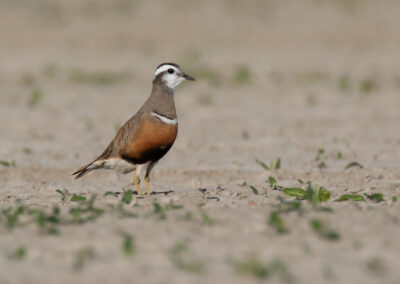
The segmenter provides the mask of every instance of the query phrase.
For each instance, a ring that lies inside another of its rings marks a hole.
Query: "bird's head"
[[[159,77],[160,81],[164,83],[168,88],[173,89],[185,80],[189,80],[192,81],[196,80],[192,77],[184,73],[177,64],[173,63],[164,63],[159,65],[156,69],[154,77],[154,81],[155,83]]]

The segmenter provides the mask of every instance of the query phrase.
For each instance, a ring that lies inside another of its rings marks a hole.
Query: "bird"
[[[135,171],[134,178],[134,182],[139,197],[141,194],[140,179],[140,175],[142,168],[146,167],[145,178],[146,194],[150,196],[150,174],[153,168],[156,164],[170,149],[174,143],[178,132],[178,122],[174,99],[174,94],[175,88],[185,80],[194,81],[196,79],[188,75],[183,72],[178,64],[172,63],[162,63],[156,67],[155,73],[153,78],[151,94],[142,106],[119,130],[115,136],[103,152],[91,162],[83,166],[72,174],[77,179],[94,170],[101,169],[111,169],[123,174],[127,174]]]

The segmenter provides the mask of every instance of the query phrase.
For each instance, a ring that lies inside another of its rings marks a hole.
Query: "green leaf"
[[[397,196],[393,196],[392,199],[393,202],[395,202],[399,199],[398,198]]]
[[[313,219],[310,221],[310,225],[314,232],[316,233],[322,238],[329,240],[338,240],[340,237],[340,235],[335,231],[327,227],[321,220],[317,219]]]
[[[206,225],[210,226],[215,224],[215,220],[209,215],[205,212],[203,212],[202,215],[202,221],[204,225]]]
[[[282,191],[288,196],[292,196],[300,198],[306,198],[306,194],[307,195],[305,190],[301,188],[286,188]]]
[[[122,246],[122,249],[125,255],[128,257],[132,256],[134,252],[134,248],[133,239],[131,235],[125,233],[123,242]]]
[[[11,166],[10,162],[9,162],[5,160],[0,160],[0,165],[7,167]]]
[[[257,159],[255,159],[255,162],[265,169],[265,170],[269,170],[270,168],[263,162]]]
[[[253,192],[254,194],[258,195],[259,193],[256,187],[255,187],[251,185],[250,188]]]
[[[64,192],[63,192],[59,189],[57,189],[56,192],[60,194],[63,201],[64,201],[66,197]]]
[[[348,169],[352,167],[356,167],[363,168],[363,166],[357,162],[355,161],[353,161],[346,165],[345,169]]]
[[[281,165],[281,160],[282,159],[278,158],[275,164],[275,169],[280,169]]]
[[[20,260],[24,258],[26,256],[27,252],[26,248],[24,247],[20,247],[15,250],[15,251],[10,254],[9,253],[9,258],[15,260]]]
[[[274,177],[270,176],[268,179],[268,181],[271,187],[275,187],[273,186],[277,184],[277,183],[276,179]]]
[[[366,194],[367,193],[363,194],[370,200],[377,203],[384,201],[383,196],[384,195],[380,193]]]
[[[276,211],[274,211],[270,213],[268,224],[272,226],[279,234],[283,234],[288,233],[288,229],[285,226],[283,218],[282,219]]]
[[[335,200],[337,202],[350,200],[355,201],[365,201],[364,197],[362,195],[352,194],[344,194],[339,197],[339,198]]]
[[[319,193],[319,198],[320,202],[325,202],[329,201],[329,200],[331,196],[331,195],[330,191],[327,190],[323,188],[320,188]]]
[[[323,169],[323,168],[327,168],[327,166],[325,162],[323,161],[322,161],[318,164],[318,168]]]
[[[122,198],[122,201],[126,203],[126,204],[130,204],[133,198],[133,191],[131,190],[126,190],[128,191],[124,191]]]
[[[85,201],[86,199],[86,197],[74,194],[73,194],[71,198],[70,197],[70,201]]]

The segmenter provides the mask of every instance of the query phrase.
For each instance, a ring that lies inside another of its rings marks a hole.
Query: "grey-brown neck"
[[[146,107],[145,111],[154,112],[171,119],[176,118],[176,112],[174,100],[174,89],[168,88],[162,80],[161,76],[157,76],[153,81],[153,85],[151,93],[145,105]]]

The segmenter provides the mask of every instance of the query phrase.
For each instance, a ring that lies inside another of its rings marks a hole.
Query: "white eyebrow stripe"
[[[171,119],[154,112],[151,112],[151,115],[158,119],[162,122],[166,124],[175,125],[178,123],[177,118],[175,118]]]
[[[166,64],[167,65],[163,65],[156,69],[154,77],[155,75],[155,77],[159,74],[165,71],[166,71],[171,68],[176,71],[178,71],[176,67],[175,66]]]

